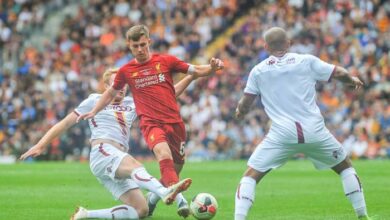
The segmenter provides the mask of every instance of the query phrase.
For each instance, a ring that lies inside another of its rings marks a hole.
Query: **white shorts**
[[[302,153],[309,158],[317,169],[325,169],[333,167],[341,162],[346,158],[346,154],[340,143],[330,134],[322,141],[313,143],[293,144],[285,144],[273,142],[266,138],[259,144],[251,156],[248,161],[248,166],[260,172],[265,172],[271,169],[274,169],[279,167],[286,163],[292,156],[298,153]]]
[[[115,147],[107,143],[103,143],[96,146],[92,147],[90,155],[90,168],[92,172],[96,177],[101,184],[107,189],[111,192],[115,199],[120,199],[118,198],[129,190],[134,189],[139,187],[133,180],[129,179],[116,179],[115,174],[123,158],[128,154],[119,150]]]

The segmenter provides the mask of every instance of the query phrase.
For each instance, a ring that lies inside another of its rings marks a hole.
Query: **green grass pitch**
[[[35,163],[31,164],[21,163],[13,165],[0,165],[0,220],[57,220],[68,219],[77,205],[81,205],[91,209],[106,208],[119,204],[97,181],[90,171],[87,163]],[[317,220],[341,220],[356,219],[350,204],[343,194],[340,178],[330,170],[317,172],[308,160],[302,161],[291,161],[281,168],[270,173],[256,188],[256,198],[248,219],[253,220],[267,219],[272,220],[292,219]],[[218,162],[187,163],[182,173],[182,177],[189,177],[193,178],[193,184],[185,195],[189,200],[196,194],[202,192],[209,192],[217,198],[219,207],[215,220],[233,220],[235,189],[246,166],[245,161],[223,161]],[[378,219],[390,219],[390,161],[385,160],[381,161],[353,161],[363,185],[369,212]],[[168,206],[159,203],[154,215],[151,219],[162,220],[169,220],[180,219],[176,213],[176,205]],[[158,167],[156,163],[146,163],[145,165],[152,174],[159,178]]]

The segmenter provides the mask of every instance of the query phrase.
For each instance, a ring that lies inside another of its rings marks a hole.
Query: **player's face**
[[[127,41],[129,49],[138,62],[144,62],[148,60],[150,56],[150,52],[149,49],[151,41],[150,38],[144,37],[146,36],[141,36],[139,40],[137,41],[129,40]]]
[[[114,101],[120,101],[125,97],[127,90],[127,85],[126,85],[120,90],[119,91],[114,99]],[[115,78],[116,74],[112,74],[110,78],[110,85],[106,85],[106,89],[107,89],[111,86],[113,85]]]

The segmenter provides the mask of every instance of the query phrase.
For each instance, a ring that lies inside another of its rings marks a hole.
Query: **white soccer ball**
[[[191,202],[190,207],[192,214],[196,219],[201,220],[208,220],[213,218],[216,214],[218,208],[218,204],[215,198],[215,197],[208,193],[199,193],[193,198]]]

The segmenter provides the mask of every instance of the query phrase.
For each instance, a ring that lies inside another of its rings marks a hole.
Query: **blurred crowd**
[[[318,101],[328,127],[354,158],[381,158],[390,156],[390,40],[390,2],[383,0],[347,1],[343,0],[326,1],[302,0],[267,1],[221,0],[164,1],[158,0],[127,1],[123,0],[110,1],[89,0],[86,7],[80,5],[75,16],[67,16],[55,40],[45,42],[43,51],[33,46],[21,48],[23,37],[28,37],[28,26],[40,26],[44,24],[47,10],[45,1],[7,1],[0,9],[0,44],[2,52],[0,75],[0,155],[19,155],[38,141],[47,130],[71,111],[92,92],[101,91],[101,75],[107,67],[125,65],[132,57],[125,45],[124,32],[134,24],[143,23],[150,27],[154,51],[172,54],[188,62],[207,63],[206,50],[213,50],[211,42],[222,41],[223,48],[214,48],[215,56],[224,60],[226,68],[212,77],[200,79],[191,85],[178,101],[188,131],[187,154],[190,160],[247,158],[266,133],[270,123],[258,99],[255,106],[244,121],[233,120],[235,108],[244,88],[250,69],[268,56],[263,47],[262,32],[272,26],[280,26],[287,30],[292,40],[291,52],[314,54],[326,61],[346,67],[353,74],[360,76],[365,83],[365,88],[357,92],[342,86],[336,81],[318,85]],[[50,149],[41,159],[87,160],[89,151],[89,130],[83,121],[52,143]],[[151,157],[135,122],[132,129],[130,147],[132,153],[144,158]],[[15,68],[5,62],[5,57],[15,51],[19,51]],[[231,35],[220,37],[228,28],[234,29]],[[243,20],[243,25],[234,25],[238,19]]]

